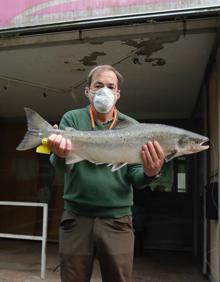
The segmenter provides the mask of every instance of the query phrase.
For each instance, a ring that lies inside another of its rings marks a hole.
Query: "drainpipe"
[[[218,103],[217,107],[218,117],[218,151],[220,157],[220,145],[219,147],[220,139],[220,44],[219,44],[216,57],[217,69],[217,95]],[[219,210],[220,199],[219,184],[218,185],[218,249],[219,247],[218,256],[218,266],[219,264],[218,270],[219,278],[220,280],[220,208]],[[218,158],[218,183],[219,183],[220,169],[220,158]]]

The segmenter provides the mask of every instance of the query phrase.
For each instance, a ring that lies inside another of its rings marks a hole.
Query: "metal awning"
[[[153,19],[164,17],[181,15],[185,16],[190,15],[204,14],[211,13],[215,13],[220,11],[220,0],[192,0],[188,1],[174,0],[104,0],[100,1],[92,0],[49,0],[29,0],[19,1],[9,0],[0,2],[0,33],[6,33],[21,30],[44,30],[57,28],[58,25],[61,28],[85,26],[110,24],[115,23],[121,23],[131,21]]]

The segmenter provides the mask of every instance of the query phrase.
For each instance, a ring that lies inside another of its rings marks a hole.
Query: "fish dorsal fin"
[[[79,156],[74,153],[72,153],[68,154],[69,155],[65,158],[66,160],[66,164],[72,164],[77,163],[81,161],[83,161],[83,159]]]
[[[116,124],[114,128],[115,129],[122,129],[130,127],[135,125],[137,124],[132,121],[128,120],[121,120],[119,119]]]
[[[175,150],[170,153],[170,154],[165,157],[165,162],[168,162],[175,158],[177,151],[178,150]]]
[[[114,172],[120,169],[126,165],[128,164],[126,163],[118,163],[116,164],[110,164],[107,166],[111,166],[112,165],[111,171]]]

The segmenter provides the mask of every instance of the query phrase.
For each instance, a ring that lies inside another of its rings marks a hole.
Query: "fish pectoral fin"
[[[169,162],[170,161],[174,158],[175,158],[177,151],[178,150],[175,150],[173,151],[168,155],[165,157],[165,162]]]
[[[111,172],[112,170],[112,172],[116,171],[120,169],[126,165],[128,164],[126,163],[119,163],[115,164],[112,164]],[[107,165],[110,166],[111,166],[111,164]]]
[[[89,159],[90,162],[96,165],[101,165],[105,163],[102,162],[97,162],[90,160]]]
[[[74,153],[70,153],[65,159],[66,164],[72,164],[77,163],[84,160],[82,159],[84,158],[82,158]]]

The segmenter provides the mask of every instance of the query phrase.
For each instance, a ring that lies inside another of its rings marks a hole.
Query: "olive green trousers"
[[[133,251],[134,243],[134,238],[131,215],[118,218],[100,218],[77,216],[69,211],[64,211],[60,226],[60,243],[59,247],[61,271],[61,282],[86,282],[90,281],[92,273],[94,258],[98,259],[100,266],[101,274],[103,282],[132,282]]]

